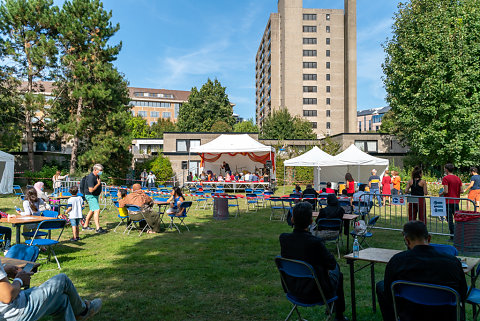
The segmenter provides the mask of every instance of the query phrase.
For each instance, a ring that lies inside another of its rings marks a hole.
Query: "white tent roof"
[[[14,161],[14,156],[5,152],[1,151],[0,152],[0,161]]]
[[[325,166],[330,166],[335,160],[335,158],[322,150],[316,146],[309,151],[299,156],[285,161],[283,166],[308,166],[312,167]]]
[[[223,134],[218,137],[210,142],[197,147],[192,147],[189,152],[196,153],[207,153],[216,154],[227,153],[250,152],[267,152],[276,151],[273,147],[264,145],[252,138],[246,134],[235,135],[229,134]]]
[[[368,165],[375,166],[375,165],[382,166],[380,165],[388,166],[389,162],[387,159],[378,158],[370,155],[362,151],[353,144],[346,149],[346,150],[339,154],[333,157],[337,163],[334,165]]]

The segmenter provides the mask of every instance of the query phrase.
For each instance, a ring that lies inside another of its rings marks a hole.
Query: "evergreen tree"
[[[56,34],[55,27],[58,10],[53,4],[53,0],[4,0],[0,6],[0,33],[3,37],[4,58],[12,62],[11,73],[18,81],[25,81],[25,85],[17,86],[14,95],[21,100],[18,104],[10,105],[9,109],[18,118],[18,124],[24,133],[26,142],[30,169],[34,170],[34,160],[33,156],[34,144],[34,135],[35,129],[43,126],[43,120],[47,119],[45,105],[45,96],[37,93],[42,91],[40,81],[50,80],[52,69],[56,67],[57,59]],[[2,111],[7,108],[2,106]]]
[[[163,138],[163,133],[166,132],[171,132],[176,131],[176,125],[169,119],[167,119],[159,118],[156,123],[152,124],[150,127],[150,137],[157,138]]]
[[[53,109],[61,132],[71,138],[73,147],[70,163],[70,173],[74,172],[78,165],[83,166],[88,166],[103,159],[106,166],[115,171],[126,169],[129,164],[128,149],[131,143],[127,128],[129,101],[127,83],[112,63],[116,58],[121,48],[121,44],[111,46],[107,43],[119,29],[119,25],[113,25],[110,21],[112,14],[104,10],[102,3],[97,0],[74,0],[65,2],[60,13],[58,28],[59,32],[59,43],[61,54],[61,71],[58,77],[56,92],[60,98]]]
[[[214,123],[218,121],[223,121],[230,127],[234,125],[235,121],[233,117],[233,108],[229,101],[228,96],[225,91],[226,88],[221,86],[221,83],[216,79],[213,81],[209,79],[199,91],[194,86],[189,97],[188,102],[184,103],[180,109],[178,118],[177,127],[180,132],[206,132],[210,131]]]
[[[261,138],[266,139],[286,140],[289,139],[317,139],[316,135],[313,131],[311,124],[309,122],[298,116],[293,117],[286,108],[282,108],[279,110],[274,112],[266,118],[261,130]]]

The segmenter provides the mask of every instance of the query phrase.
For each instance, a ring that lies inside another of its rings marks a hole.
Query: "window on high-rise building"
[[[326,45],[330,45],[331,41],[330,38],[326,38]]]
[[[317,80],[317,74],[303,74],[303,80]]]
[[[138,111],[138,116],[145,117],[147,117],[147,112],[145,111]]]
[[[317,62],[303,62],[303,68],[317,68]]]
[[[162,118],[171,118],[171,112],[162,112]]]
[[[317,32],[317,27],[315,26],[303,26],[303,32]]]
[[[330,26],[326,26],[326,33],[330,33],[331,29],[330,30]]]
[[[159,112],[153,111],[150,112],[150,117],[157,118],[159,117]]]
[[[317,50],[303,50],[303,56],[317,56]]]
[[[330,14],[326,14],[326,20],[329,21],[330,19]]]
[[[330,74],[326,74],[326,80],[329,81],[331,80],[331,75]]]
[[[317,15],[315,14],[303,14],[303,20],[317,20]]]
[[[331,98],[326,98],[326,105],[330,105],[331,103]]]
[[[331,87],[330,86],[326,86],[326,92],[329,93],[331,92]]]
[[[326,122],[326,129],[331,129],[331,125],[330,122]]]
[[[133,110],[131,110],[132,114],[132,116],[135,116],[135,111]]]
[[[306,105],[316,105],[317,103],[317,98],[303,98],[303,104]]]
[[[303,44],[317,44],[317,38],[303,38]]]
[[[326,56],[329,57],[330,57],[330,50],[326,50]]]
[[[317,92],[317,86],[303,86],[303,92]]]
[[[331,111],[330,110],[326,110],[326,117],[331,117]]]
[[[317,115],[317,110],[303,110],[303,116],[308,117],[316,117]]]
[[[311,124],[312,128],[316,129],[317,127],[317,122],[311,122]]]
[[[329,63],[331,62],[326,62],[326,69],[330,69],[331,64]]]

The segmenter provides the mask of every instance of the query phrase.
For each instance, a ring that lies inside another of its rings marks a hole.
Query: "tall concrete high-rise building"
[[[256,122],[261,128],[267,116],[281,108],[287,108],[292,115],[299,115],[309,121],[318,137],[347,132],[356,132],[356,96],[356,0],[344,0],[344,9],[304,9],[302,0],[278,0],[278,13],[272,13],[267,24],[256,57]]]

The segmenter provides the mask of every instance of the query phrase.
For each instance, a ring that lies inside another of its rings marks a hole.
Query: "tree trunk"
[[[27,110],[25,113],[25,123],[26,141],[27,145],[28,161],[30,171],[34,171],[34,155],[33,146],[34,142],[33,135],[33,131],[30,111]]]
[[[77,104],[77,108],[75,117],[76,127],[74,134],[70,165],[70,175],[73,175],[77,166],[78,160],[78,151],[79,143],[78,132],[81,115],[83,107],[83,101],[82,97],[80,97]]]

